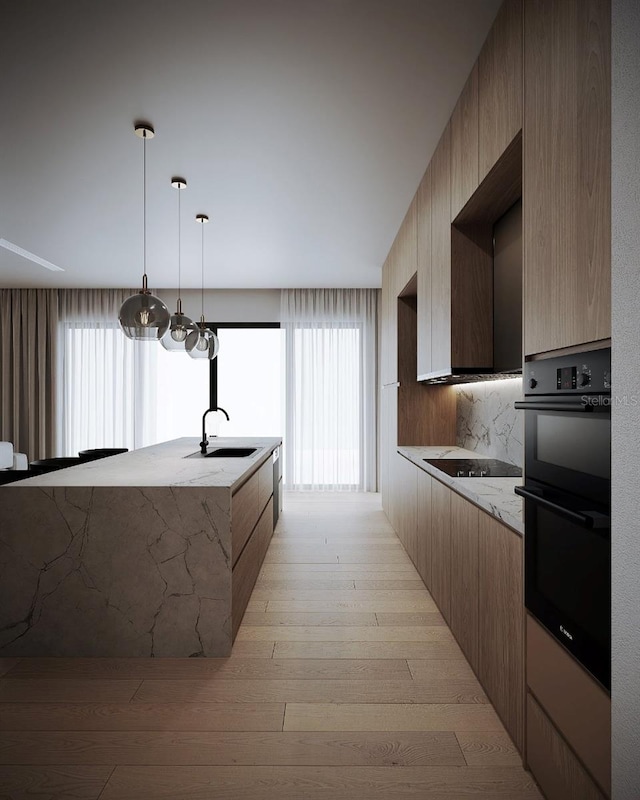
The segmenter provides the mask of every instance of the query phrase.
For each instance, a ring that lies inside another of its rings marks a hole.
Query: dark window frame
[[[205,325],[217,335],[220,329],[278,329],[282,327],[280,322],[206,322]],[[218,408],[218,356],[210,362],[209,408]]]

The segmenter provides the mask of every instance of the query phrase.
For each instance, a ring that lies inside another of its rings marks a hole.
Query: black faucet
[[[200,446],[201,454],[205,455],[207,452],[208,439],[206,433],[206,419],[207,415],[211,412],[219,411],[223,413],[228,421],[230,420],[229,416],[225,409],[218,407],[211,407],[204,412],[202,419],[202,441],[200,442]]]

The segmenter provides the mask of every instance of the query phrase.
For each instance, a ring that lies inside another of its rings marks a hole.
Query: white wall
[[[640,3],[636,0],[612,0],[612,214],[613,366],[614,394],[623,403],[612,407],[612,559],[613,610],[612,681],[613,800],[637,800],[640,796],[640,516],[640,404],[640,363]]]
[[[258,290],[205,290],[205,320],[213,322],[280,322],[280,289]],[[182,293],[183,312],[197,322],[200,318],[201,310],[201,291],[184,289]],[[171,313],[175,313],[177,289],[158,289],[157,294],[167,305]]]

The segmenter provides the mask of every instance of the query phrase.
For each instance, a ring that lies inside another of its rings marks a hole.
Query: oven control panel
[[[582,353],[555,357],[526,362],[524,372],[524,393],[529,396],[563,394],[574,394],[578,395],[595,393],[600,394],[611,392],[611,348],[606,348]]]

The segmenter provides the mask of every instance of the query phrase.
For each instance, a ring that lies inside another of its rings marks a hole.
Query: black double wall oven
[[[606,689],[610,690],[611,610],[610,543],[611,398],[610,349],[599,349],[575,355],[526,362],[524,374],[525,399],[515,405],[525,411],[525,485],[515,489],[525,500],[525,604],[528,610]]]

